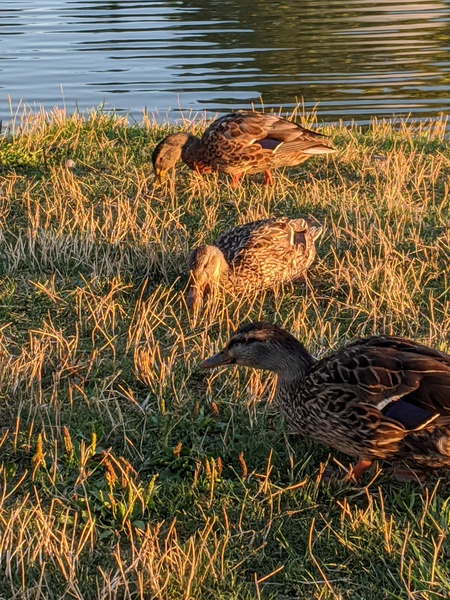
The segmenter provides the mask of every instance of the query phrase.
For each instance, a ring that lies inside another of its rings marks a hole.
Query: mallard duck
[[[277,374],[276,403],[292,430],[360,460],[350,474],[357,480],[374,459],[390,459],[424,470],[450,466],[450,355],[401,337],[389,336],[375,336],[355,341],[320,360],[315,359],[296,338],[276,325],[264,322],[257,322],[239,327],[222,351],[203,361],[200,366],[206,368],[235,364],[272,371]]]
[[[269,169],[298,165],[313,155],[333,153],[337,151],[326,136],[302,127],[283,118],[270,114],[246,111],[240,111],[220,117],[208,127],[200,138],[187,133],[176,133],[168,136],[158,143],[152,154],[152,160],[157,182],[161,182],[169,169],[174,167],[179,158],[190,168],[201,174],[208,174],[214,172],[229,173],[232,177],[232,182],[235,186],[243,174],[264,172],[266,183],[274,183]]]
[[[200,303],[206,291],[220,287],[236,293],[271,288],[278,284],[295,281],[301,278],[312,263],[316,255],[315,241],[322,233],[322,226],[312,226],[306,218],[293,219],[282,217],[260,220],[235,227],[218,237],[212,245],[202,245],[193,251],[190,258],[190,268],[187,304],[190,309],[196,308]]]

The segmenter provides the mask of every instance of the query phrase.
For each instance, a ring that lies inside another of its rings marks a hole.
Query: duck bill
[[[200,307],[203,299],[203,288],[196,285],[191,285],[188,290],[186,297],[186,303],[188,308],[190,312],[193,312]]]
[[[167,171],[159,169],[156,169],[155,172],[155,183],[158,185],[162,184],[166,175]]]
[[[223,366],[234,364],[234,359],[227,350],[222,350],[222,351],[202,361],[199,366],[205,369],[210,369],[218,367]]]

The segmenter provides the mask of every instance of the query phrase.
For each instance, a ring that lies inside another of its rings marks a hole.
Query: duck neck
[[[193,170],[198,170],[199,165],[203,162],[203,145],[201,139],[191,134],[185,134],[186,139],[182,147],[181,157],[187,166]]]
[[[283,386],[295,384],[303,379],[316,361],[308,351],[304,347],[301,343],[296,340],[290,340],[290,344],[279,350],[278,356],[274,356],[274,362],[276,362],[277,368],[273,369],[276,373],[278,377],[278,386]]]
[[[267,370],[276,373],[278,380],[278,386],[283,386],[302,380],[310,369],[315,364],[315,360],[298,340],[283,330],[281,339],[269,343],[259,344],[257,338],[246,350],[242,352],[243,355],[238,362],[242,365],[258,369]]]

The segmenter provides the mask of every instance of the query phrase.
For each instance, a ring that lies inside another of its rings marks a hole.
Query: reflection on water
[[[308,109],[318,103],[320,117],[327,120],[352,119],[364,123],[370,115],[413,114],[419,118],[447,111],[450,88],[450,0],[377,0],[189,0],[145,0],[112,1],[98,0],[3,0],[0,5],[0,118],[9,118],[8,95],[14,108],[22,98],[28,104],[41,104],[48,108],[65,104],[69,111],[102,104],[139,115],[143,108],[177,116],[179,109],[217,111],[249,107],[263,97],[265,106],[290,108],[302,96]]]

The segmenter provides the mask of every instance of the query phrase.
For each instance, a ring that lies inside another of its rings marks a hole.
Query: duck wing
[[[264,170],[270,167],[275,154],[280,155],[279,159],[281,163],[285,162],[287,154],[291,156],[304,154],[303,159],[312,154],[319,154],[336,152],[328,138],[322,134],[307,129],[283,118],[270,114],[245,111],[240,111],[220,118],[211,124],[205,131],[202,137],[203,147],[208,160],[214,162],[216,166],[229,167],[229,169],[243,172],[257,168]]]
[[[374,336],[366,339],[355,341],[322,362],[323,376],[326,380],[324,388],[337,398],[340,390],[351,390],[358,397],[358,404],[373,408],[384,417],[395,420],[407,429],[411,429],[423,422],[438,415],[450,416],[450,356],[442,352],[403,338],[392,336]],[[322,368],[317,368],[319,375]]]
[[[323,442],[351,455],[369,458],[387,458],[399,452],[403,440],[411,433],[430,427],[434,421],[446,422],[450,414],[450,356],[409,340],[391,336],[376,336],[362,340],[357,340],[320,361],[315,365],[303,383],[308,410],[322,413],[321,438]],[[313,435],[317,426],[313,423],[308,434]]]
[[[271,148],[275,153],[280,154],[304,153],[309,155],[316,154],[333,153],[337,151],[332,145],[328,137],[323,134],[310,130],[286,119],[272,115],[268,115],[262,114],[263,122],[262,126],[265,134],[263,138],[260,139],[256,142],[264,148]]]
[[[407,403],[429,412],[432,416],[437,414],[450,416],[450,355],[440,351],[401,337],[391,336],[375,336],[350,344],[347,348],[356,348],[370,358],[377,373],[381,373],[384,366],[385,376],[391,373],[398,373],[395,377],[399,378],[400,383],[397,394]],[[407,394],[402,394],[404,385],[414,386]],[[386,414],[394,410],[394,406],[384,413]],[[391,402],[396,403],[395,399]]]

